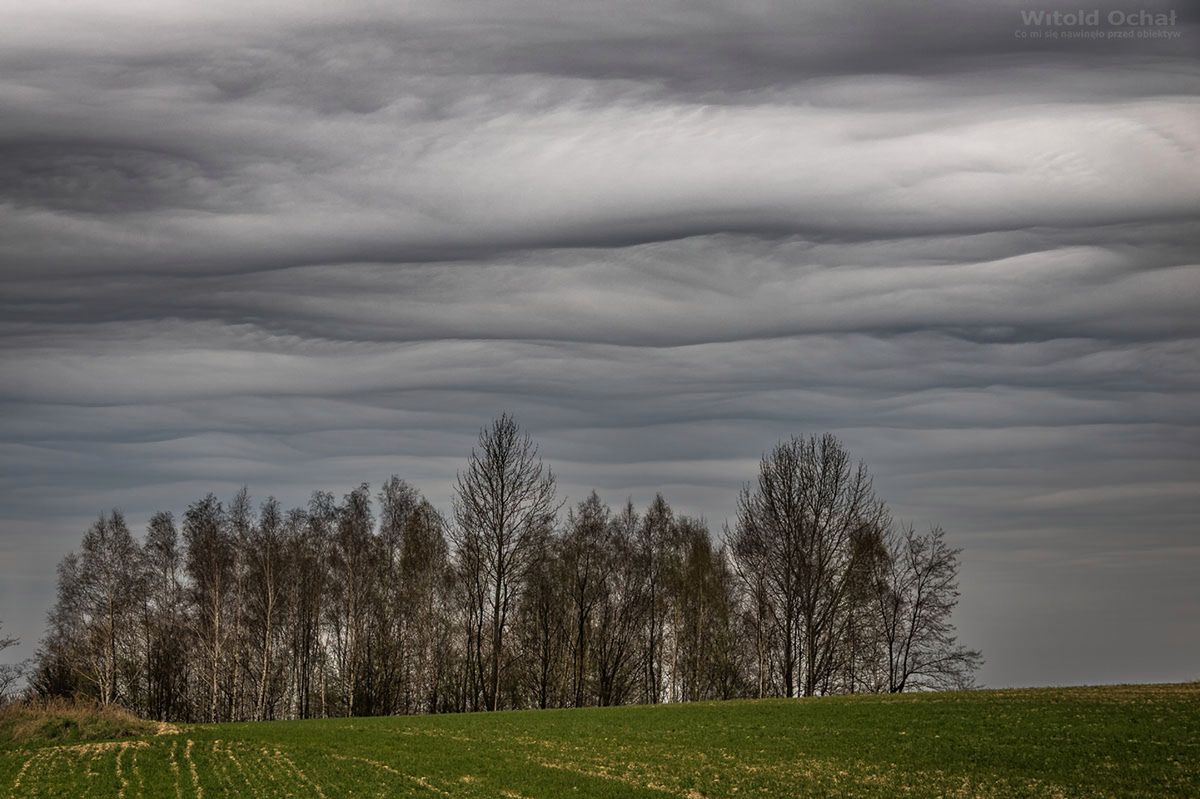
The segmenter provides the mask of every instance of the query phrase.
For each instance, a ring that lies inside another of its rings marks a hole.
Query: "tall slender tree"
[[[596,621],[595,643],[592,649],[598,703],[603,706],[623,704],[632,697],[637,681],[637,656],[647,605],[647,590],[638,562],[638,537],[642,522],[630,500],[612,521],[608,544],[603,553],[606,563],[601,570],[603,581],[595,613]]]
[[[403,712],[435,712],[440,706],[448,675],[450,624],[447,611],[451,606],[449,550],[445,535],[445,521],[432,504],[420,497],[415,507],[406,518],[399,565],[400,599],[404,608],[404,643],[406,655],[406,675],[403,696]]]
[[[186,637],[179,634],[185,625],[186,605],[182,581],[183,557],[174,517],[170,512],[160,512],[153,515],[149,523],[144,545],[146,589],[143,598],[143,613],[146,642],[146,696],[145,711],[153,718],[164,720],[182,717],[184,709],[189,662]]]
[[[657,494],[642,519],[637,542],[637,561],[644,592],[644,622],[643,645],[640,656],[642,677],[642,701],[653,705],[663,700],[665,686],[664,647],[667,615],[669,611],[669,597],[665,586],[674,524],[673,510],[661,494]]]
[[[370,706],[362,707],[362,700],[369,698],[368,640],[367,636],[372,586],[371,581],[377,554],[376,541],[373,534],[374,523],[369,486],[364,483],[346,495],[337,514],[336,532],[331,542],[330,553],[330,602],[328,606],[334,657],[339,687],[339,712],[354,716],[359,709],[369,710]]]
[[[593,616],[603,591],[611,561],[606,555],[612,530],[610,519],[611,512],[594,491],[571,512],[567,521],[567,530],[562,547],[571,611],[572,669],[572,702],[578,707],[588,703],[589,693],[588,687],[590,647],[593,631]]]
[[[206,695],[207,721],[217,722],[223,719],[223,704],[231,704],[232,696],[223,697],[222,680],[228,657],[227,644],[231,634],[230,623],[232,598],[235,589],[236,571],[236,546],[223,505],[211,492],[204,499],[192,504],[184,515],[183,534],[186,545],[185,569],[189,579],[191,599],[195,612],[195,635],[202,651],[207,673]]]
[[[246,608],[247,631],[251,640],[249,649],[254,653],[255,681],[254,717],[259,720],[267,719],[273,706],[272,685],[275,680],[276,659],[275,655],[284,600],[287,563],[284,554],[285,535],[283,514],[278,502],[270,496],[261,506],[257,525],[253,527],[247,540],[248,548],[243,557],[247,565]]]
[[[500,683],[506,659],[505,637],[524,571],[532,556],[532,544],[552,524],[557,511],[554,476],[543,464],[537,448],[528,434],[522,432],[512,417],[504,413],[480,432],[477,448],[473,448],[466,469],[457,475],[454,498],[457,546],[468,553],[470,578],[482,588],[484,607],[480,627],[486,626],[485,698],[488,708],[499,709]],[[482,654],[484,641],[476,640],[476,647]]]

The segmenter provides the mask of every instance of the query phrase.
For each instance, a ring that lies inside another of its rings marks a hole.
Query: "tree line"
[[[179,518],[166,511],[154,514],[139,542],[118,510],[100,516],[58,568],[58,595],[28,681],[30,693],[121,704],[147,717],[175,721],[214,721],[495,710],[970,687],[981,656],[957,644],[951,614],[957,602],[958,554],[938,527],[923,533],[893,523],[868,474],[832,435],[784,440],[762,458],[757,479],[742,488],[735,523],[715,540],[703,520],[675,513],[661,493],[640,512],[630,501],[613,509],[594,492],[564,511],[552,473],[511,417],[503,414],[484,429],[456,483],[447,516],[395,475],[375,493],[364,483],[340,497],[318,490],[304,508],[285,509],[272,497],[255,506],[245,488],[226,503],[211,494],[191,504]]]

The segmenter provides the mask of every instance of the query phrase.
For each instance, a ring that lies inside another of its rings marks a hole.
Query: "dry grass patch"
[[[139,718],[121,707],[57,700],[41,702],[27,702],[10,704],[0,708],[0,748],[55,745],[108,740],[144,736],[154,733],[159,725]]]

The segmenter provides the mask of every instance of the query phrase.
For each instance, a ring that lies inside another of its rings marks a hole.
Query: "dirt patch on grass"
[[[166,722],[153,722],[154,734],[158,736],[171,735],[176,735],[182,733],[182,728],[172,723]]]

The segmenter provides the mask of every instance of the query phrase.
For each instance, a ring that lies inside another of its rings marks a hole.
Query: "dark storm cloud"
[[[1176,5],[1178,39],[1046,40],[1019,37],[1028,3],[606,4],[522,3],[391,5],[167,3],[136,7],[114,2],[69,11],[47,5],[12,10],[0,40],[0,492],[0,618],[32,644],[52,593],[53,566],[99,509],[120,504],[139,525],[151,511],[242,485],[298,503],[310,492],[400,474],[446,506],[450,481],[483,421],[507,408],[534,431],[572,498],[595,486],[613,501],[648,501],[654,489],[720,528],[762,450],[786,433],[835,430],[869,463],[900,517],[944,524],[967,549],[960,628],[991,659],[984,680],[998,684],[1195,677],[1197,509],[1200,157],[1195,21]],[[1138,626],[1143,654],[1103,662],[1087,657],[1117,615]]]
[[[704,6],[655,15],[632,8],[601,15],[521,6],[475,22],[452,8],[439,15],[364,21],[361,15],[268,27],[235,18],[209,33],[183,32],[153,18],[147,28],[172,31],[130,42],[125,30],[84,39],[77,52],[39,51],[15,41],[7,147],[21,164],[6,182],[18,226],[0,240],[0,257],[12,270],[225,272],[356,261],[445,261],[532,248],[625,245],[725,232],[820,239],[964,234],[1041,225],[1075,227],[1190,216],[1197,200],[1191,186],[1177,187],[1168,159],[1138,165],[1137,181],[1121,163],[1075,145],[1099,136],[1099,147],[1149,153],[1148,142],[1176,147],[1178,158],[1195,158],[1194,126],[1186,114],[1150,115],[1136,105],[1114,120],[1102,102],[1182,94],[1197,81],[1193,64],[1138,70],[1148,76],[1134,82],[1113,41],[1081,70],[1066,47],[1034,54],[1011,34],[1020,19],[1015,5],[968,16],[955,4],[881,12],[831,9],[754,16]],[[1014,103],[1057,103],[1066,116],[1052,126],[1038,113],[1013,116]],[[624,66],[623,76],[589,69],[593,49]],[[1083,191],[1088,184],[1135,183],[1123,192]],[[1167,61],[1177,46],[1165,41],[1149,54]],[[85,219],[53,213],[64,203],[89,214]],[[62,141],[63,128],[86,128],[87,138]],[[966,66],[947,63],[947,48],[974,62]],[[733,89],[738,74],[761,83]],[[530,56],[553,45],[554,55]]]

